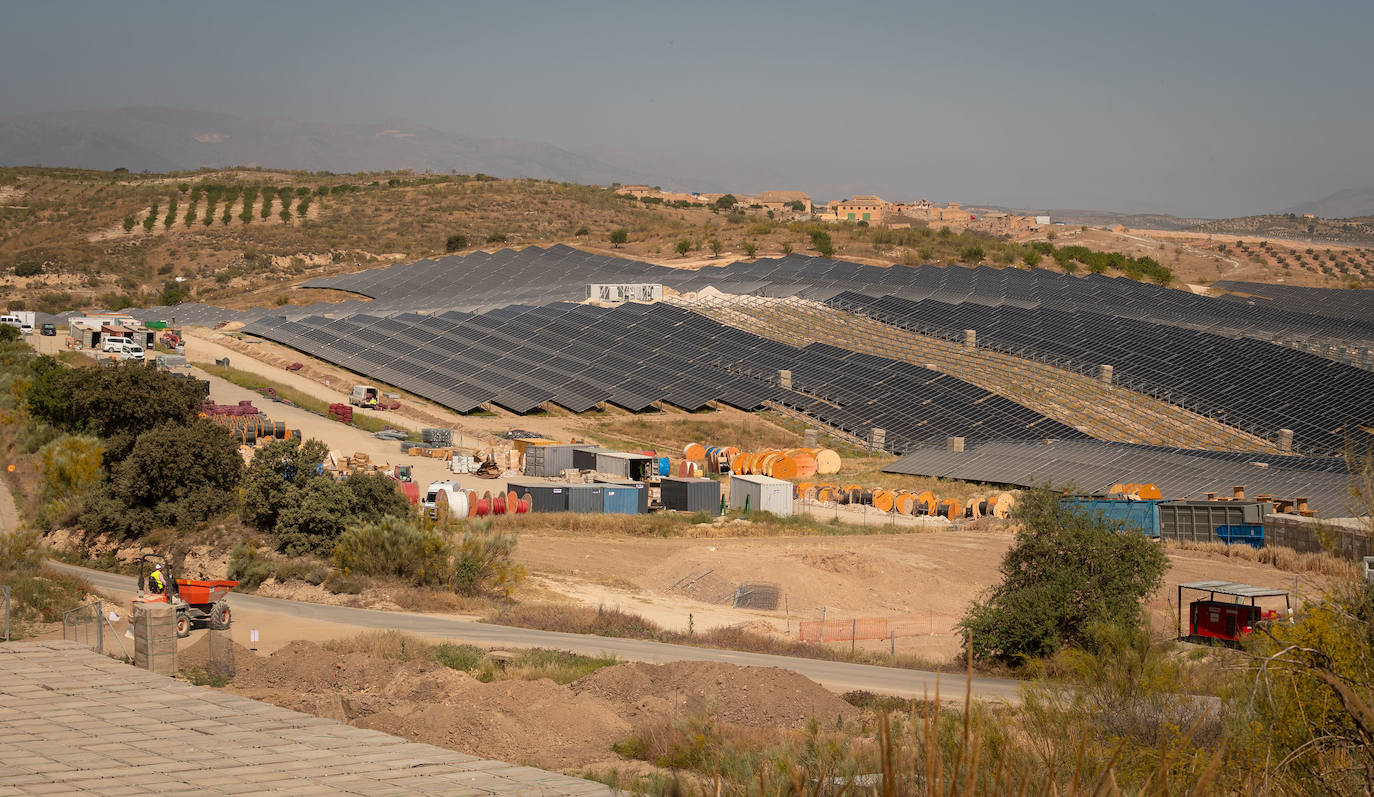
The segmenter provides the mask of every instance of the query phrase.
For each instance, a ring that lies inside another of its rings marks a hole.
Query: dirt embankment
[[[859,711],[816,683],[789,671],[714,663],[624,664],[604,668],[565,687],[550,680],[499,680],[488,683],[430,661],[399,661],[360,652],[338,654],[311,642],[294,642],[266,657],[239,646],[235,646],[236,673],[226,690],[270,703],[474,755],[559,770],[576,769],[616,759],[610,747],[640,725],[710,712],[722,722],[753,727],[801,728],[812,715],[824,721],[857,719]],[[178,653],[181,670],[208,670],[208,637]]]

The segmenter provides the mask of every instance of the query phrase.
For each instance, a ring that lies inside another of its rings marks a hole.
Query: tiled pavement
[[[73,642],[52,642],[0,644],[0,796],[46,794],[163,795],[183,794],[402,795],[597,795],[610,793],[603,785],[537,769],[482,759],[305,714],[156,675],[93,653]]]

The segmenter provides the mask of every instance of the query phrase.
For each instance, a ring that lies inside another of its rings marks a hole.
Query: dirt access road
[[[392,629],[435,638],[487,647],[538,647],[591,655],[609,654],[624,660],[657,663],[677,661],[721,662],[743,666],[776,667],[797,672],[837,692],[857,690],[907,697],[935,696],[938,687],[939,693],[958,697],[962,692],[962,679],[956,675],[829,661],[693,647],[642,640],[602,637],[499,626],[432,615],[391,612],[298,602],[236,594],[229,600],[236,610],[260,611],[297,618],[309,624],[326,623],[370,629]],[[1015,680],[975,677],[970,684],[973,696],[981,700],[1019,702],[1021,684]],[[127,593],[134,588],[134,578],[53,562],[53,568],[84,578],[97,589]]]

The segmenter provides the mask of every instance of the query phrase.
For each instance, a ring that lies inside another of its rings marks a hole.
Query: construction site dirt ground
[[[904,625],[914,635],[895,638],[896,651],[938,662],[954,659],[961,645],[955,626],[972,602],[1001,579],[998,567],[1014,537],[1006,531],[960,531],[858,536],[678,539],[596,539],[522,534],[517,555],[542,586],[577,602],[634,612],[674,630],[746,623],[751,630],[796,636],[800,620],[832,620],[881,617],[910,618]],[[1172,633],[1177,617],[1176,584],[1214,579],[1285,588],[1310,596],[1323,588],[1323,579],[1207,552],[1169,550],[1170,566],[1161,589],[1148,601],[1152,622],[1159,633]],[[776,611],[733,609],[728,599],[745,582],[771,582],[779,585],[784,601]],[[857,646],[886,651],[890,640],[859,642]],[[684,592],[681,584],[697,578]]]

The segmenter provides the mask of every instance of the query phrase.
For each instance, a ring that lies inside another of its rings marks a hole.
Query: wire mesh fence
[[[911,615],[887,617],[832,619],[798,622],[800,641],[814,643],[851,642],[867,640],[883,640],[915,636],[924,632],[927,620]]]
[[[210,629],[207,633],[207,640],[209,652],[208,659],[206,663],[206,675],[226,679],[232,679],[236,674],[235,652],[229,629]]]
[[[104,653],[104,643],[103,634],[104,626],[103,603],[99,600],[64,612],[62,618],[64,640],[71,641],[90,647],[97,653]]]

